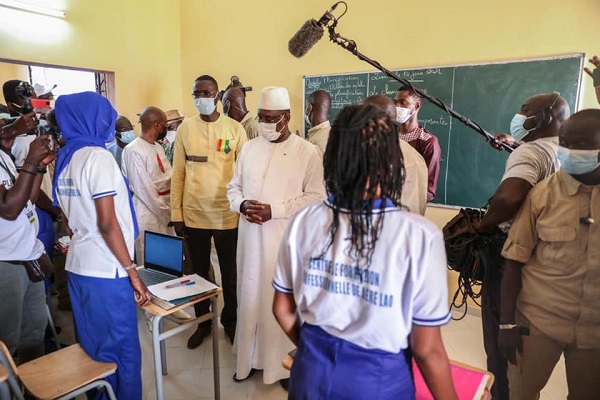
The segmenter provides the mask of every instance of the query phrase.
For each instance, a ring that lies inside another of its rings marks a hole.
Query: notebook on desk
[[[166,310],[170,309],[207,294],[219,287],[194,274],[183,277],[184,249],[183,238],[149,231],[144,231],[144,266],[138,269],[138,274],[153,296],[152,303]]]

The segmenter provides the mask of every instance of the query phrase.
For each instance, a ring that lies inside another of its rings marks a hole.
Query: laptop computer
[[[183,276],[184,253],[183,248],[183,238],[150,231],[144,231],[144,268],[137,269],[139,276],[146,286],[154,285],[178,278]]]

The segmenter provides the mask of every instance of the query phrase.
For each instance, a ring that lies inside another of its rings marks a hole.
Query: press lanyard
[[[11,186],[12,185],[16,182],[16,178],[15,177],[4,160],[2,156],[0,156],[0,161],[1,159],[0,165],[8,174],[10,178],[11,182]]]

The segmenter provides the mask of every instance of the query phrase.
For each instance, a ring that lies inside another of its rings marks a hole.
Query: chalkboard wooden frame
[[[441,100],[452,108],[475,121],[490,132],[507,132],[510,119],[518,111],[523,100],[532,95],[546,92],[559,91],[568,102],[572,112],[578,111],[583,75],[584,53],[569,54],[525,59],[426,67],[395,69],[397,73]],[[459,207],[482,207],[494,192],[500,181],[508,153],[493,150],[478,133],[455,121],[442,110],[423,100],[423,106],[419,114],[419,120],[438,137],[442,151],[442,164],[436,197],[430,205],[454,208]],[[327,90],[336,95],[332,99],[332,122],[342,106],[362,101],[369,94],[384,94],[392,97],[400,84],[378,71],[357,72],[309,75],[303,76],[303,113],[306,109],[307,96],[318,88]],[[304,133],[308,129],[303,121]]]

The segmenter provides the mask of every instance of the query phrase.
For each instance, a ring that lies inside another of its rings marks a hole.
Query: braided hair
[[[351,226],[350,237],[344,239],[351,241],[346,254],[358,265],[363,264],[370,267],[372,255],[383,225],[384,213],[380,213],[380,218],[372,219],[373,207],[376,199],[389,200],[396,206],[400,206],[400,198],[405,175],[404,163],[395,124],[384,112],[370,105],[352,105],[341,110],[332,127],[324,156],[324,174],[327,191],[332,201],[333,220],[330,229],[329,239],[323,252],[327,251],[333,243],[339,227],[340,211],[347,217]],[[385,207],[385,201],[380,201],[380,211]]]

